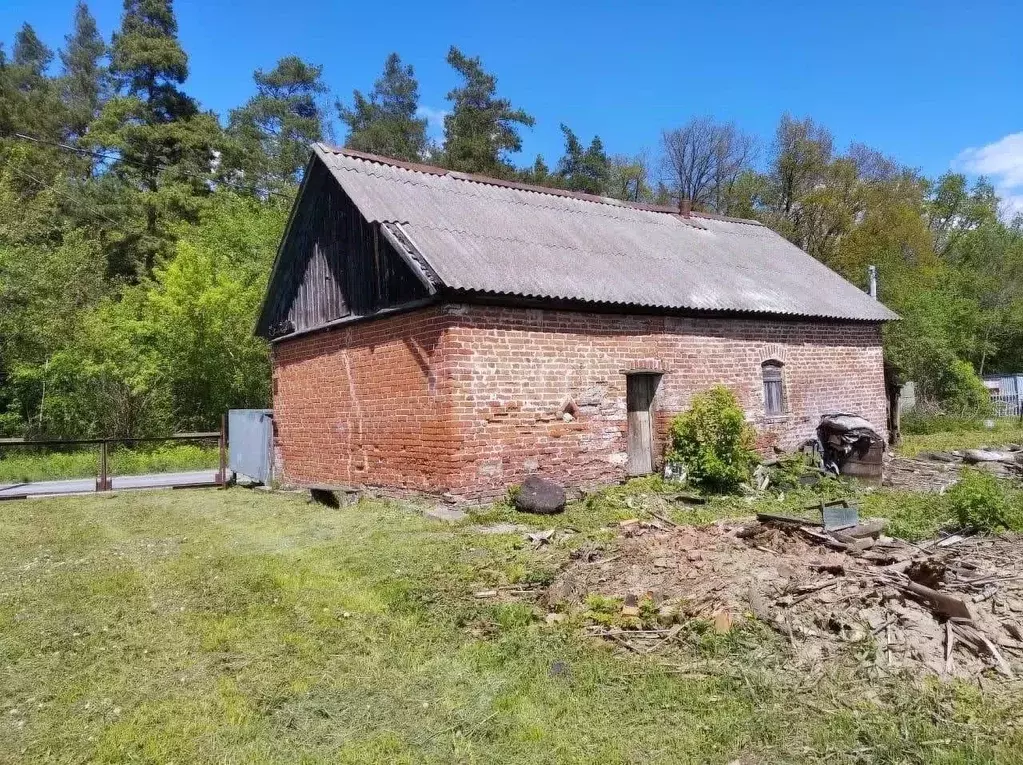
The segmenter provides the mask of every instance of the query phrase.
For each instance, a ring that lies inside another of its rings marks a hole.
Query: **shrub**
[[[949,365],[939,380],[938,391],[945,411],[962,416],[971,415],[978,417],[983,417],[991,414],[992,408],[989,392],[969,362],[959,359]]]
[[[974,469],[964,470],[961,480],[952,487],[948,494],[950,506],[959,525],[964,528],[969,528],[981,531],[996,531],[1018,526],[1019,514],[1014,507],[1014,498],[1010,494],[1003,481],[990,474]]]
[[[729,492],[750,479],[752,470],[759,460],[755,448],[755,434],[752,427],[745,421],[745,415],[733,393],[724,386],[717,386],[694,397],[691,408],[675,417],[669,427],[667,461],[685,463],[691,482],[713,491]]]

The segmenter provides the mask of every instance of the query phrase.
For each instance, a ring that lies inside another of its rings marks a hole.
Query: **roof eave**
[[[290,236],[294,221],[300,204],[307,187],[307,183],[315,162],[322,161],[314,151],[310,155],[305,167],[302,179],[293,202],[283,234],[277,248],[264,295],[253,332],[257,336],[268,339],[269,330],[268,326],[270,305],[284,247]]]
[[[800,321],[861,324],[881,324],[902,320],[899,315],[882,306],[889,316],[846,316],[745,309],[713,308],[703,308],[592,300],[501,292],[467,288],[446,288],[441,294],[448,299],[485,304],[496,304],[514,307],[547,308],[559,310],[592,311],[602,313],[617,313],[667,315],[709,319],[722,318],[770,319],[781,321]]]

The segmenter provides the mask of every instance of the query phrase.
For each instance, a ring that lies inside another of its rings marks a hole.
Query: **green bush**
[[[741,484],[750,479],[753,468],[759,461],[755,448],[755,431],[745,420],[745,415],[733,393],[724,386],[716,386],[705,392],[694,396],[691,408],[675,417],[669,426],[667,461],[686,465],[690,481],[708,490],[722,492],[734,491]]]
[[[988,473],[973,469],[964,470],[961,480],[953,486],[948,495],[950,506],[960,527],[989,532],[1020,527],[1019,497],[1010,492],[1005,482]]]
[[[969,415],[976,417],[983,417],[991,414],[993,410],[989,392],[969,362],[959,359],[950,364],[939,379],[938,391],[945,411],[962,416]]]

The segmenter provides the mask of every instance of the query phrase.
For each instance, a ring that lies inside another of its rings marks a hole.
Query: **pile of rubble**
[[[639,601],[654,604],[661,614],[709,620],[717,631],[728,631],[735,622],[751,615],[776,629],[791,643],[796,663],[816,663],[831,658],[853,658],[881,668],[921,670],[944,676],[973,677],[987,670],[1007,678],[1023,671],[1023,540],[1017,536],[949,536],[917,545],[884,536],[878,521],[828,533],[818,524],[762,515],[760,522],[720,522],[708,527],[677,526],[660,520],[627,522],[616,550],[608,556],[584,555],[560,573],[546,593],[552,609],[580,601],[593,594],[624,599],[623,612],[632,613]],[[640,630],[596,628],[592,631],[639,652],[654,650],[679,635],[679,626],[647,625],[658,628]]]
[[[1023,477],[1023,447],[1017,444],[1010,444],[1000,448],[983,448],[942,452],[923,452],[912,458],[891,455],[887,458],[884,470],[884,486],[917,491],[933,491],[942,492],[958,480],[962,466],[972,466],[1003,478]]]

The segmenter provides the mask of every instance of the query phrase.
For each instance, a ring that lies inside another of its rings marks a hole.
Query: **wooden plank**
[[[411,304],[428,297],[430,291],[375,224],[366,220],[348,196],[315,162],[282,252],[281,269],[269,317],[270,327],[289,319],[296,331],[307,331],[350,316],[370,316],[384,310]]]
[[[914,595],[920,600],[942,615],[952,618],[965,620],[972,623],[973,616],[966,603],[960,598],[925,586],[911,581],[898,583],[900,588]]]
[[[627,468],[630,475],[639,475],[648,474],[653,471],[653,454],[652,409],[654,386],[657,380],[653,375],[633,374],[627,376],[626,394],[627,414],[627,441],[628,461]]]

